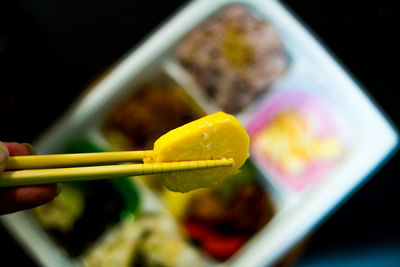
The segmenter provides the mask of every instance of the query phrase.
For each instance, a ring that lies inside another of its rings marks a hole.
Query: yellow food
[[[154,147],[155,157],[151,160],[154,162],[165,162],[195,160],[204,160],[230,158],[234,160],[235,164],[231,167],[223,167],[199,170],[179,172],[164,174],[162,178],[164,184],[169,190],[177,192],[187,192],[198,188],[213,187],[230,175],[234,174],[244,163],[249,155],[249,137],[239,121],[231,115],[222,112],[218,112],[184,125],[169,132],[162,136],[155,142]]]
[[[341,152],[341,146],[340,141],[336,136],[332,135],[323,137],[319,137],[315,134],[311,123],[302,115],[293,111],[288,111],[277,116],[273,122],[262,130],[254,140],[254,145],[260,149],[264,155],[270,158],[280,166],[286,173],[293,174],[298,174],[303,172],[312,161],[333,159],[339,156]]]
[[[66,232],[71,231],[75,223],[84,212],[84,197],[81,192],[73,187],[63,183],[62,188],[62,194],[61,194],[48,203],[38,207],[33,210],[35,214],[38,218],[42,225],[47,229],[56,229],[62,232]]]

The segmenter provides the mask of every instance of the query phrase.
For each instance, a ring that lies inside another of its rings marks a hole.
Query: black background
[[[29,1],[21,0],[14,1],[2,0],[0,6],[0,109],[1,118],[0,140],[11,141],[31,142],[60,116],[82,90],[175,11],[187,1],[133,1],[115,0],[111,1],[75,0],[54,1],[48,0]],[[399,49],[398,33],[399,11],[396,1],[294,0],[284,2],[319,38],[347,68],[390,117],[398,128],[400,122],[398,73]],[[308,258],[340,248],[377,246],[400,241],[399,198],[399,157],[397,154],[364,185],[316,231],[309,241],[304,257]],[[0,238],[3,261],[18,264],[32,264],[30,260],[0,225]]]

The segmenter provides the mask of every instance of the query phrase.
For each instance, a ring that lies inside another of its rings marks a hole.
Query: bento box
[[[184,194],[166,190],[159,175],[62,184],[63,192],[50,203],[35,209],[1,217],[1,221],[35,260],[44,266],[268,266],[278,262],[292,248],[314,229],[364,182],[398,147],[398,135],[390,122],[356,82],[310,33],[278,0],[249,0],[227,1],[197,0],[189,3],[136,48],[130,52],[103,78],[86,91],[54,126],[42,135],[35,145],[40,154],[152,149],[153,142],[166,132],[210,113],[224,111],[237,117],[250,136],[250,157],[239,172],[212,189],[200,189]]]

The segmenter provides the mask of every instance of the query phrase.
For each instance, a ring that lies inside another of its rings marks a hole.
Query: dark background
[[[31,142],[60,116],[82,90],[175,11],[187,1],[133,1],[115,0],[111,1],[73,0],[58,1],[46,0],[31,1],[25,0],[1,0],[0,5],[0,105],[1,122],[0,140],[11,141]],[[399,47],[398,34],[399,10],[395,0],[388,1],[302,0],[285,0],[284,2],[319,38],[347,68],[384,110],[398,127],[400,122],[398,77]],[[334,252],[355,249],[367,257],[371,249],[393,247],[400,249],[399,189],[400,181],[399,155],[396,155],[364,185],[311,236],[301,262],[306,262]],[[32,265],[30,260],[0,225],[0,241],[3,261]]]

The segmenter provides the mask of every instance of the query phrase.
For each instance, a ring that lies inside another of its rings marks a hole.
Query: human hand
[[[31,208],[44,204],[54,198],[59,192],[56,184],[49,184],[45,185],[38,185],[4,188],[0,188],[0,215]],[[0,142],[0,175],[4,170],[8,157],[13,156],[28,155],[33,153],[33,148],[29,144],[11,143],[6,143]]]

